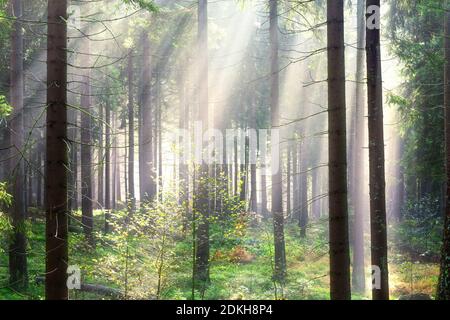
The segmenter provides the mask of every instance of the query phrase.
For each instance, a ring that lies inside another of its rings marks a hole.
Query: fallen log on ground
[[[84,292],[93,293],[118,298],[122,298],[123,294],[121,290],[97,284],[93,284],[81,283],[80,289],[76,289],[76,290]],[[35,280],[37,284],[41,284],[45,283],[45,277],[40,277],[40,276],[35,278]]]

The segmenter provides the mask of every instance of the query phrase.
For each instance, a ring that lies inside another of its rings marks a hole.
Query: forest
[[[0,0],[0,300],[450,300],[450,0]]]

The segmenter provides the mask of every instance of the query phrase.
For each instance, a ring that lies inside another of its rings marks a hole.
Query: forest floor
[[[288,274],[285,284],[281,287],[272,281],[272,253],[273,241],[271,224],[263,222],[244,231],[240,244],[230,246],[223,243],[223,238],[212,239],[210,276],[211,282],[207,289],[203,291],[195,290],[195,299],[286,299],[290,300],[321,299],[329,299],[328,252],[325,221],[319,221],[311,225],[306,239],[300,239],[298,230],[292,222],[286,230],[286,250]],[[98,239],[95,249],[87,246],[82,234],[71,233],[69,254],[72,265],[80,265],[83,275],[83,281],[90,283],[101,284],[123,290],[127,288],[126,296],[131,299],[192,299],[192,240],[188,238],[177,241],[168,251],[163,265],[154,252],[147,252],[155,255],[155,259],[140,259],[138,247],[147,247],[147,243],[128,241],[126,246],[120,245],[112,246],[110,240]],[[390,281],[391,293],[393,300],[404,294],[421,293],[433,295],[438,275],[438,264],[434,262],[415,261],[406,254],[391,249],[390,256]],[[31,226],[29,234],[29,253],[28,257],[30,281],[30,288],[26,294],[12,291],[7,285],[8,274],[6,250],[0,254],[0,299],[44,299],[44,285],[35,281],[36,277],[44,274],[45,262],[44,220],[38,218]],[[110,299],[100,295],[71,290],[71,299]],[[370,291],[365,294],[353,294],[353,299],[370,299]],[[367,286],[371,283],[368,277]],[[97,219],[101,216],[97,211]]]

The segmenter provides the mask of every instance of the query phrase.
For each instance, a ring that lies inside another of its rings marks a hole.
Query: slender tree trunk
[[[354,124],[355,136],[353,153],[354,157],[353,162],[353,171],[352,196],[354,208],[353,241],[353,258],[352,287],[354,291],[362,293],[365,291],[364,254],[364,203],[363,199],[364,181],[364,159],[363,155],[364,139],[364,90],[363,86],[364,76],[364,50],[363,52],[365,37],[365,0],[358,0],[357,7],[357,46],[356,71],[356,90],[354,115],[355,119]]]
[[[105,204],[104,202],[105,210],[105,224],[104,229],[105,233],[109,233],[111,229],[110,226],[110,216],[112,207],[111,202],[111,124],[112,126],[111,117],[111,108],[109,92],[108,93],[107,102],[105,108],[105,123],[106,121],[105,130],[105,163],[104,167],[105,191]],[[105,86],[109,87],[109,83],[107,81]]]
[[[257,212],[257,182],[256,171],[257,173],[256,167],[256,163],[251,163],[250,166],[250,208],[252,212]],[[256,151],[252,151],[250,152],[255,152],[256,154]]]
[[[445,123],[446,165],[446,187],[445,210],[443,240],[440,268],[440,273],[437,292],[437,299],[442,300],[450,300],[450,10],[450,1],[445,2],[447,10],[445,16],[445,32],[444,45],[445,49],[444,90]]]
[[[320,200],[319,200],[321,196],[320,193],[320,181],[319,168],[314,168],[313,170],[312,168],[311,182],[312,186],[311,187],[312,191],[311,204],[311,215],[316,221],[320,219],[320,205],[319,207]]]
[[[257,149],[254,145],[250,147],[249,153],[250,159],[250,211],[257,212],[257,168],[256,164],[257,156]],[[251,108],[251,116],[253,121],[251,130],[257,130],[256,115],[256,108],[255,103],[252,103]]]
[[[308,201],[308,176],[306,162],[305,152],[306,148],[304,142],[300,146],[301,153],[298,155],[299,167],[299,209],[298,207],[299,213],[299,217],[300,237],[305,238],[306,236],[307,226],[309,222]]]
[[[286,215],[288,218],[291,214],[291,153],[292,155],[291,145],[289,145],[287,149],[287,166],[286,179],[287,177],[286,200],[287,205],[286,208]]]
[[[179,193],[179,203],[183,209],[183,231],[186,232],[188,227],[188,223],[190,218],[189,201],[189,164],[188,166],[189,151],[184,148],[186,141],[189,141],[190,137],[189,136],[182,136],[180,142],[180,150],[181,150],[179,162],[179,177],[178,179],[180,188]],[[186,87],[186,79],[181,70],[180,69],[178,77],[179,105],[180,112],[179,117],[179,128],[189,133],[189,106],[187,102]]]
[[[128,142],[129,144],[128,137],[128,131],[126,125],[124,128],[124,145],[128,147],[123,148],[123,168],[124,172],[123,176],[124,182],[124,200],[126,205],[126,207],[129,202],[129,197],[128,170],[128,153],[129,147]],[[119,182],[119,187],[120,189],[121,185]]]
[[[143,58],[142,91],[141,104],[142,122],[140,148],[141,160],[139,164],[140,168],[139,172],[140,184],[140,191],[141,201],[153,201],[156,193],[155,175],[155,171],[153,159],[153,113],[151,99],[151,67],[150,44],[148,36],[145,32],[142,39],[143,45]]]
[[[153,147],[153,161],[154,167],[155,187],[156,193],[157,195],[159,191],[158,189],[159,185],[158,168],[158,144],[159,139],[158,132],[158,122],[159,90],[159,78],[158,74],[159,70],[156,71],[155,80],[155,88],[154,93],[155,91],[154,103],[155,101],[154,113],[155,117],[154,122],[154,128],[153,134],[154,138]]]
[[[209,191],[209,166],[205,161],[200,166],[197,178],[198,186],[196,191],[195,206],[194,211],[198,214],[196,236],[196,255],[194,272],[194,276],[202,288],[209,282],[209,256],[210,252],[209,237],[209,214],[210,210]],[[208,124],[208,58],[208,19],[207,0],[198,0],[198,7],[198,72],[199,120],[203,125],[203,130],[207,130]]]
[[[381,272],[380,277],[381,288],[373,288],[372,295],[374,300],[389,300],[389,294],[388,272],[387,249],[387,232],[386,213],[385,190],[384,138],[383,121],[383,99],[381,65],[380,40],[380,27],[372,29],[368,27],[366,33],[367,78],[368,84],[368,117],[369,139],[369,164],[370,210],[371,232],[371,256],[372,266],[379,268]],[[370,8],[373,6],[380,8],[380,0],[367,0],[367,11],[371,12]]]
[[[27,199],[25,209],[25,218],[27,218],[29,214],[29,209],[33,204],[33,181],[35,177],[34,176],[33,169],[31,163],[33,163],[34,154],[33,150],[28,151],[29,160],[28,158],[29,164],[26,165],[27,175],[26,173],[26,177],[27,187],[26,185],[27,193]]]
[[[282,200],[282,167],[277,170],[272,169],[272,211],[274,227],[275,266],[274,273],[274,278],[280,281],[284,280],[286,273],[286,260],[285,251],[284,228],[284,220]],[[270,37],[271,59],[271,117],[272,127],[275,131],[279,128],[280,122],[279,97],[279,45],[278,14],[278,0],[269,0],[270,10]],[[278,163],[281,167],[281,155],[278,155]],[[272,141],[272,144],[280,142],[278,141]]]
[[[98,150],[97,183],[97,204],[98,208],[103,210],[104,206],[104,156],[103,137],[104,127],[103,123],[104,119],[104,114],[103,107],[100,103],[99,108],[99,128],[98,143],[99,147]]]
[[[328,115],[329,155],[329,222],[330,260],[330,296],[332,300],[347,300],[351,299],[350,282],[350,260],[348,230],[347,176],[346,118],[345,83],[344,26],[344,0],[327,0],[327,7],[328,71]]]
[[[68,213],[67,202],[68,157],[67,144],[67,56],[67,28],[66,24],[67,16],[67,2],[63,0],[48,0],[47,67],[47,131],[46,180],[46,267],[45,292],[47,300],[57,300],[68,299],[67,277],[68,255],[68,230],[67,217]]]
[[[70,164],[70,169],[68,185],[69,189],[68,202],[68,208],[70,211],[75,210],[77,202],[77,191],[76,187],[77,181],[77,134],[78,127],[77,120],[77,113],[75,109],[68,110],[68,114],[70,129],[68,127],[68,133],[70,141],[70,150],[69,154]],[[69,225],[71,220],[69,216]]]
[[[10,5],[11,13],[14,18],[19,19],[13,21],[11,39],[11,71],[10,78],[11,82],[10,89],[10,98],[13,111],[10,121],[11,155],[11,187],[13,199],[11,210],[11,219],[13,230],[9,246],[9,267],[10,277],[9,282],[10,286],[18,290],[25,290],[28,286],[27,254],[26,251],[27,243],[25,226],[26,214],[26,210],[24,192],[24,162],[22,157],[24,142],[23,132],[24,96],[23,59],[23,42],[22,25],[20,21],[22,18],[22,0],[11,0]]]
[[[157,88],[158,92],[157,96],[158,102],[158,120],[157,118],[158,124],[158,179],[158,187],[159,201],[161,201],[162,203],[163,197],[163,170],[162,147],[162,104],[161,79],[159,75],[158,77]]]
[[[223,190],[221,191],[223,192],[220,198],[221,203],[220,208],[220,212],[223,216],[225,210],[224,209],[225,200],[223,194],[228,195],[226,196],[230,195],[230,190],[229,171],[228,156],[227,152],[228,152],[226,145],[227,141],[226,134],[224,134],[223,139],[223,163],[221,166],[221,175],[220,179],[222,186]],[[226,121],[222,120],[222,132],[226,132],[227,127],[226,123],[228,123]],[[255,210],[256,212],[256,207]]]
[[[267,203],[268,205],[267,194],[267,178],[265,174],[261,174],[261,182],[260,180],[261,186],[261,215],[266,218],[268,217],[268,208]]]
[[[112,155],[113,161],[112,165],[113,169],[112,194],[112,209],[116,210],[117,208],[117,202],[120,201],[121,196],[120,193],[120,171],[119,173],[120,168],[118,165],[118,150],[117,139],[116,120],[115,113],[113,113],[112,116],[112,123],[113,135],[113,148]]]
[[[238,150],[238,146],[237,137],[234,141],[234,175],[233,179],[234,183],[234,194],[235,196],[238,194],[239,190],[239,169],[238,158],[239,154]]]
[[[43,198],[42,191],[43,181],[42,177],[43,173],[44,170],[42,170],[43,166],[43,150],[44,148],[40,142],[38,145],[37,157],[37,162],[36,166],[39,171],[37,175],[36,182],[37,186],[36,187],[36,191],[37,195],[36,200],[38,210],[43,208]]]
[[[92,123],[92,113],[91,82],[91,74],[90,69],[87,69],[82,77],[82,92],[80,102],[82,110],[81,115],[81,183],[81,190],[82,224],[87,241],[92,245],[94,244],[93,233],[94,224],[93,217],[93,183],[92,168],[93,164],[92,157],[93,147],[92,149],[93,139],[92,132],[93,128]],[[90,53],[90,39],[85,39],[85,51],[88,56]],[[90,58],[87,58],[86,67],[90,68]],[[90,13],[86,9],[85,14]],[[87,29],[89,30],[89,25],[87,25]]]
[[[135,209],[136,204],[135,195],[134,168],[134,156],[135,158],[134,149],[134,137],[135,133],[134,128],[134,94],[133,85],[134,79],[133,56],[133,51],[130,51],[128,58],[128,123],[128,143],[129,147],[128,162],[128,195],[130,210],[133,212]]]
[[[245,157],[244,164],[243,162],[240,166],[241,175],[240,173],[240,200],[244,202],[247,201],[247,189],[248,169],[248,144],[249,142],[248,137],[245,137],[244,142],[244,151],[243,149],[244,155],[244,159]]]
[[[300,211],[299,210],[300,205],[299,196],[300,192],[299,179],[299,174],[298,149],[300,148],[300,144],[296,141],[294,141],[294,145],[292,151],[292,156],[293,178],[293,191],[292,189],[293,197],[293,206],[291,218],[296,219]]]
[[[92,243],[93,221],[92,185],[92,146],[91,148],[92,138],[91,111],[90,82],[89,75],[83,76],[83,92],[81,98],[81,106],[83,109],[81,116],[81,182],[82,204],[82,223],[85,235],[89,242]]]

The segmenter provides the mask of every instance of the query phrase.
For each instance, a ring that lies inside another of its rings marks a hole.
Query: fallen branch
[[[83,292],[95,293],[97,294],[119,298],[123,297],[123,294],[121,290],[97,284],[92,284],[82,283],[80,289],[76,289]],[[40,276],[35,278],[35,280],[37,284],[41,284],[45,283],[45,277],[40,277]]]

